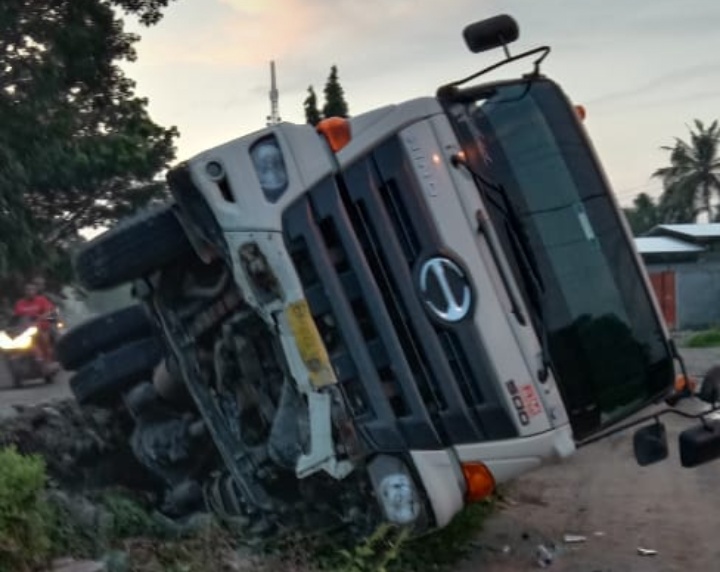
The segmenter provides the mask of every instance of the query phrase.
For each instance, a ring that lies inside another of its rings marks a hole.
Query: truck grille
[[[324,180],[285,212],[285,238],[316,322],[326,344],[349,407],[368,444],[381,451],[440,448],[447,445],[510,437],[518,433],[499,402],[487,358],[471,323],[450,328],[433,323],[425,313],[415,288],[415,266],[423,259],[444,250],[397,140],[391,140],[370,156],[343,172],[342,177]]]

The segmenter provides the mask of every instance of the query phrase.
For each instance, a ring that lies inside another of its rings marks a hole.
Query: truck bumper
[[[506,482],[550,462],[566,458],[574,452],[575,446],[570,425],[565,425],[555,429],[529,437],[456,446],[450,449],[431,451],[412,451],[411,456],[432,509],[436,527],[443,527],[465,506],[465,485],[461,468],[461,463],[478,462],[483,463],[491,472],[497,484]]]

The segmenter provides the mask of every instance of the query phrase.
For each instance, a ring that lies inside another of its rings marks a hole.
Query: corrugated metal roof
[[[663,229],[671,232],[684,234],[691,237],[698,238],[720,238],[720,223],[701,223],[699,224],[665,224],[657,226],[652,234],[657,234],[657,229]]]
[[[642,254],[666,254],[689,253],[695,253],[705,251],[703,247],[674,238],[668,237],[635,237],[635,244],[638,251]]]

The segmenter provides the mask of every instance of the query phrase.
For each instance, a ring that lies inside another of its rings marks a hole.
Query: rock
[[[107,572],[128,572],[130,569],[130,563],[128,555],[124,552],[120,551],[112,551],[106,555],[103,559],[107,569]]]
[[[0,423],[7,422],[5,421],[11,420],[18,416],[18,410],[13,406],[2,405],[0,408]]]
[[[582,543],[586,542],[587,538],[586,536],[574,534],[565,534],[563,537],[563,542],[567,544],[573,544]]]
[[[536,564],[542,568],[546,568],[552,565],[554,561],[554,551],[549,548],[543,544],[537,545],[536,554]]]
[[[50,479],[71,490],[104,486],[130,486],[152,490],[156,484],[150,482],[146,471],[134,460],[128,441],[128,428],[130,421],[122,409],[114,411],[91,408],[80,408],[74,400],[70,399],[35,406],[15,407],[0,406],[0,447],[14,445],[22,454],[38,454],[44,458]]]
[[[161,534],[169,537],[180,538],[193,535],[211,529],[215,522],[213,516],[207,513],[198,512],[182,519],[172,520],[159,512],[153,513],[153,520]]]
[[[109,572],[106,566],[103,562],[97,561],[83,560],[81,561],[65,558],[54,561],[50,570],[50,572]]]
[[[102,506],[96,505],[86,498],[77,494],[72,494],[62,490],[52,489],[46,493],[46,498],[49,504],[55,508],[61,516],[62,527],[67,535],[80,541],[85,549],[91,551],[82,553],[88,554],[101,552],[106,549],[114,526],[112,514]]]
[[[104,409],[93,409],[89,414],[95,425],[102,427],[106,427],[112,425],[112,412],[108,410]]]

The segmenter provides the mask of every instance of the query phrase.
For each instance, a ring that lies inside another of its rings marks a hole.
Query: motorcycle
[[[56,377],[59,372],[59,368],[52,359],[49,360],[40,356],[37,350],[38,336],[40,332],[39,323],[44,322],[50,323],[49,342],[52,351],[57,340],[64,330],[64,325],[58,311],[54,311],[38,319],[22,316],[13,316],[4,330],[0,331],[0,351],[5,362],[14,387],[20,387],[23,381],[37,379],[44,379],[47,384],[54,382]]]

